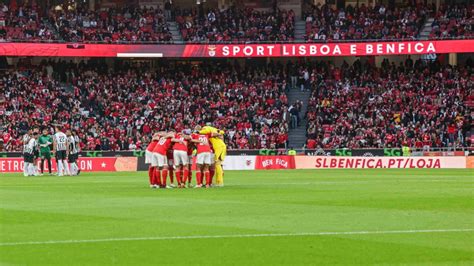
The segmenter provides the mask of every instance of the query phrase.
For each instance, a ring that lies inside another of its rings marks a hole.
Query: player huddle
[[[44,171],[44,163],[47,162],[50,175],[52,174],[52,169],[51,158],[54,154],[57,164],[57,176],[70,175],[80,175],[80,170],[77,163],[79,152],[79,139],[76,133],[71,130],[67,130],[65,134],[62,132],[59,126],[55,126],[55,134],[51,136],[48,129],[43,129],[41,136],[38,129],[29,130],[23,137],[24,174],[24,176],[35,176],[42,175]],[[35,165],[37,158],[41,158],[40,170],[41,175]]]
[[[173,173],[175,174],[179,188],[191,187],[192,173],[191,169],[194,150],[196,150],[196,189],[204,186],[208,188],[212,186],[214,174],[216,175],[216,186],[223,186],[223,173],[222,164],[226,155],[226,146],[223,140],[224,131],[208,126],[201,127],[196,125],[193,133],[189,130],[184,130],[178,133],[173,130],[157,132],[153,136],[152,140],[146,150],[146,163],[150,163],[149,172],[149,179],[150,187],[155,188],[168,188],[172,187],[174,177]],[[171,187],[167,185],[168,174],[171,183]]]

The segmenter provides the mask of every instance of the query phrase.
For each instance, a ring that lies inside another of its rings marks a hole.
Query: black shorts
[[[67,159],[67,155],[65,150],[59,150],[61,151],[56,151],[55,158],[56,156],[56,160],[65,160]]]
[[[78,154],[77,153],[75,154],[69,154],[68,157],[68,163],[74,163],[76,162],[78,158]]]
[[[24,162],[27,163],[34,163],[34,154],[25,153],[23,154],[24,160]]]
[[[34,153],[34,159],[36,159],[40,157],[39,151],[37,150],[35,150]]]

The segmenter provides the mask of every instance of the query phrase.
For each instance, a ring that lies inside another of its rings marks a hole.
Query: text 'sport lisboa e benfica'
[[[426,43],[422,42],[396,42],[392,43],[363,43],[341,44],[286,44],[274,45],[270,44],[254,45],[222,45],[221,47],[214,45],[208,45],[209,56],[219,56],[218,47],[222,56],[227,57],[236,57],[240,56],[257,57],[290,56],[289,57],[326,55],[331,56],[360,55],[392,55],[408,53],[408,54],[417,53],[423,54],[426,53],[436,53],[435,45],[431,42]]]

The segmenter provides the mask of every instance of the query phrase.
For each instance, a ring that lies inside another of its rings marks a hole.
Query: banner
[[[256,170],[267,169],[295,169],[295,156],[258,156],[256,157],[255,168]]]
[[[104,157],[92,158],[80,157],[77,163],[81,171],[104,172],[127,171],[137,171],[137,157]],[[0,158],[0,173],[11,172],[23,172],[24,163],[22,158]],[[55,172],[57,171],[56,161],[53,158],[52,163],[52,171]],[[36,164],[39,169],[40,166],[40,160],[37,160]],[[45,172],[48,172],[47,167],[47,163],[45,163]]]
[[[343,169],[347,168],[351,169],[356,168],[466,168],[466,157],[331,157],[309,156],[296,156],[295,161],[296,169],[323,169],[332,168]]]
[[[226,156],[225,160],[224,161],[223,166],[225,170],[255,170],[256,168],[256,160],[257,156]]]
[[[468,53],[474,52],[474,40],[443,40],[439,41],[411,41],[389,42],[325,43],[301,43],[279,44],[180,44],[173,45],[169,44],[102,44],[44,43],[14,43],[6,42],[0,43],[0,56],[30,56],[53,57],[116,57],[139,58],[167,57],[180,58],[208,58],[217,57],[221,58],[260,57],[308,57],[331,56],[368,56],[418,54]]]

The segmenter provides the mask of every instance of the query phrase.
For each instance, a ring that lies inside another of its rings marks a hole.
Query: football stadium
[[[474,265],[474,2],[465,0],[0,0],[0,265],[381,265]]]

